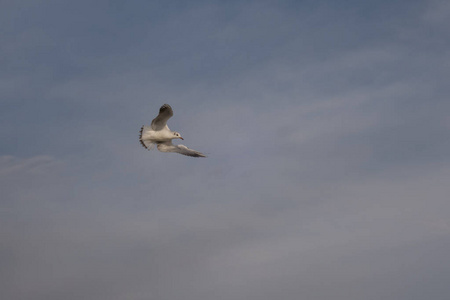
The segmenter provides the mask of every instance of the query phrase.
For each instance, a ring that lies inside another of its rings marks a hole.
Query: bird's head
[[[173,132],[174,138],[178,138],[179,139],[184,140],[178,132]]]

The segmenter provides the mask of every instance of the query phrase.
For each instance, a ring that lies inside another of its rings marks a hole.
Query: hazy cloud
[[[450,136],[448,70],[448,23],[444,1],[410,1],[369,3],[266,1],[234,2],[136,2],[124,4],[108,2],[3,1],[1,6],[0,131],[1,246],[0,250],[2,295],[9,299],[249,299],[425,299],[449,299],[450,265],[447,261],[450,231],[448,194]],[[149,124],[163,103],[170,103],[175,113],[168,126],[182,133],[187,145],[208,154],[209,158],[200,160],[142,149],[137,140],[140,125]]]

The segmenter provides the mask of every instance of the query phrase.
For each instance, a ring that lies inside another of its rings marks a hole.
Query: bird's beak
[[[180,136],[180,139],[184,140],[185,139]]]

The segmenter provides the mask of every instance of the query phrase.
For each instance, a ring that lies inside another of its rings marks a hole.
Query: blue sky
[[[7,299],[172,299],[194,300],[211,299],[346,299],[449,299],[450,210],[448,181],[450,174],[449,64],[450,58],[450,5],[445,1],[160,1],[41,1],[2,1],[0,5],[0,232],[1,290]],[[209,155],[202,159],[144,150],[137,139],[140,127],[151,122],[164,102],[175,109],[168,126],[184,136],[183,144]]]

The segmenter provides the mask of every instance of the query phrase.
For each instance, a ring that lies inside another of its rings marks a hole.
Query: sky
[[[450,84],[450,3],[444,0],[414,1],[171,1],[1,0],[0,9],[0,289],[5,300],[107,299],[112,300],[299,300],[349,300],[372,299],[397,300],[450,299],[450,200]],[[150,124],[163,103],[171,104],[175,114],[169,121],[170,128],[181,133],[184,145],[209,155],[205,159],[145,150],[137,140],[141,125]]]

